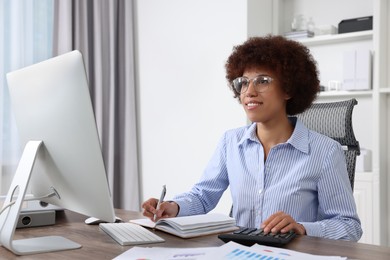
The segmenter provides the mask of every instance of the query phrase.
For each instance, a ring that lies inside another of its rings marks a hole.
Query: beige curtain
[[[93,105],[109,182],[115,207],[132,210],[139,210],[140,201],[139,197],[139,182],[137,158],[136,105],[134,70],[133,7],[133,1],[119,0],[69,0],[65,1],[55,0],[54,15],[54,56],[76,49],[82,52],[89,81],[91,97]]]

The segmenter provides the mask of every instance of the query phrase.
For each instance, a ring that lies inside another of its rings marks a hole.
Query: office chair
[[[305,126],[310,129],[325,135],[339,142],[343,147],[346,159],[348,174],[352,189],[354,188],[354,184],[356,160],[356,156],[360,154],[360,147],[358,142],[355,137],[352,125],[352,112],[354,107],[357,103],[357,99],[352,99],[343,101],[323,103],[315,103],[307,110],[297,116],[300,121],[302,121]]]

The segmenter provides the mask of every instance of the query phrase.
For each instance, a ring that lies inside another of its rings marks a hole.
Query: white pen
[[[160,198],[157,205],[156,210],[159,210],[160,208],[161,203],[163,202],[166,194],[166,185],[163,185],[163,188],[161,193]],[[155,213],[154,215],[154,221],[156,221],[156,219],[157,215]]]

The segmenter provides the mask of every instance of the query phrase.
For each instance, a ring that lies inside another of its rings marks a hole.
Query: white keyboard
[[[126,222],[124,223],[99,223],[99,227],[121,245],[125,246],[128,245],[133,245],[163,242],[166,241],[149,230],[143,227],[136,224]]]

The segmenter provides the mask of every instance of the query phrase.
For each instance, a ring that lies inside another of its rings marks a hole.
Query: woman
[[[152,198],[142,204],[145,216],[152,218],[154,214],[159,218],[201,214],[207,213],[215,207],[223,193],[229,185],[233,202],[233,216],[239,226],[263,228],[266,233],[288,232],[292,230],[298,234],[356,241],[360,239],[362,232],[349,180],[343,151],[339,143],[325,136],[308,129],[293,115],[299,114],[308,108],[315,99],[319,90],[318,70],[315,62],[306,47],[294,41],[279,36],[252,37],[241,45],[235,47],[226,64],[226,77],[234,94],[246,112],[251,125],[227,131],[220,141],[218,147],[199,182],[188,192],[176,196],[170,201],[164,202],[156,211],[157,199]]]

